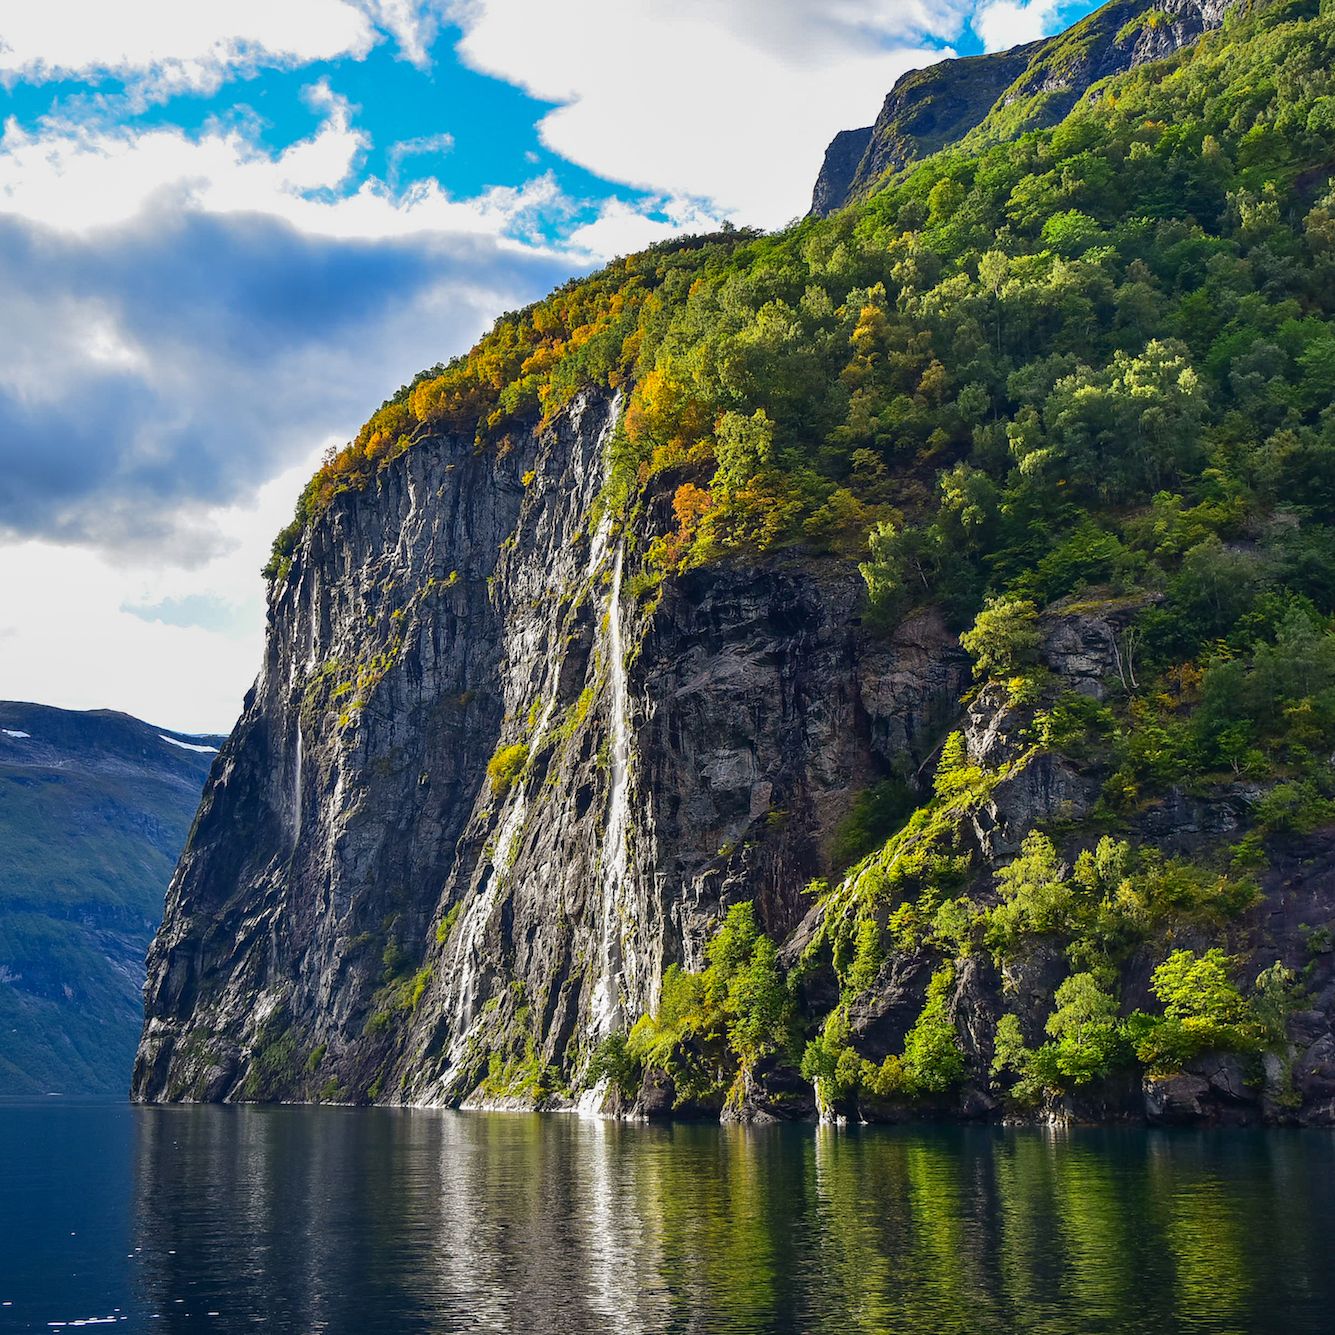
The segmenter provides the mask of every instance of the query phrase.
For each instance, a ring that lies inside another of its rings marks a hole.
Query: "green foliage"
[[[605,1081],[616,1088],[627,1098],[633,1096],[640,1080],[641,1064],[630,1052],[627,1036],[624,1032],[615,1032],[602,1040],[592,1052],[585,1074],[584,1082],[587,1087],[593,1087]]]
[[[1267,976],[1261,1003],[1261,1022],[1230,977],[1236,964],[1217,947],[1200,954],[1183,948],[1172,952],[1154,971],[1150,988],[1163,1007],[1162,1017],[1137,1016],[1136,1056],[1153,1072],[1171,1073],[1204,1051],[1250,1051],[1262,1045],[1275,1024],[1277,995],[1287,987],[1288,975]]]
[[[530,1105],[538,1105],[550,1095],[561,1090],[560,1075],[537,1055],[530,1039],[522,1055],[511,1055],[495,1052],[489,1054],[486,1073],[478,1089],[485,1098],[493,1100],[514,1100]]]
[[[1031,831],[1025,838],[1020,853],[996,875],[1000,902],[990,915],[985,935],[989,946],[1000,955],[1012,953],[1024,936],[1061,933],[1070,926],[1075,906],[1075,897],[1056,850],[1050,839],[1037,831]]]
[[[937,1095],[945,1093],[964,1076],[964,1060],[954,1022],[949,1010],[949,999],[954,980],[954,967],[946,965],[934,973],[929,983],[924,1007],[906,1037],[902,1061],[903,1083],[907,1091],[914,1094]]]
[[[1035,712],[1032,728],[1034,739],[1041,747],[1079,757],[1113,731],[1115,718],[1110,708],[1088,696],[1068,691],[1056,699],[1049,709]]]
[[[980,678],[1012,675],[1035,661],[1040,640],[1037,607],[1028,599],[991,598],[977,617],[972,628],[960,636],[960,643],[973,659],[975,672]]]
[[[282,1098],[289,1094],[303,1064],[298,1049],[298,1042],[286,1011],[281,1009],[270,1014],[259,1027],[253,1039],[246,1078],[243,1085],[243,1097],[249,1101],[265,1101]]]
[[[856,935],[854,956],[845,976],[846,994],[854,998],[868,991],[876,980],[885,957],[883,934],[874,916],[867,916],[859,922]]]
[[[859,205],[769,238],[736,232],[669,243],[619,261],[498,322],[467,356],[425,372],[380,407],[346,449],[326,461],[275,548],[274,575],[289,563],[301,530],[344,490],[365,486],[398,454],[435,433],[460,433],[493,448],[559,412],[584,386],[629,387],[607,503],[627,508],[665,485],[691,499],[659,542],[664,571],[742,551],[804,542],[863,561],[872,608],[889,620],[930,599],[966,625],[987,595],[1050,598],[1091,580],[1164,582],[1191,607],[1186,635],[1215,634],[1258,582],[1230,580],[1251,557],[1243,550],[1186,557],[1181,535],[1147,549],[1127,541],[1147,504],[1175,505],[1198,541],[1229,540],[1279,504],[1299,519],[1298,547],[1335,516],[1329,407],[1335,384],[1333,203],[1315,186],[1334,150],[1329,19],[1290,5],[1252,9],[1179,56],[1116,76],[1064,114],[1055,89],[1066,66],[1088,58],[1095,28],[1079,25],[1044,49],[1045,91],[1013,96],[979,73],[992,113],[959,143],[895,175]],[[913,134],[920,148],[947,142],[952,118],[936,106],[937,130]]]
[[[1054,999],[1055,1008],[1044,1026],[1049,1039],[1035,1050],[1026,1047],[1017,1017],[1007,1014],[1000,1019],[994,1037],[993,1075],[1014,1077],[1010,1095],[1020,1103],[1035,1103],[1044,1093],[1059,1093],[1079,1088],[1106,1077],[1133,1056],[1125,1022],[1119,1018],[1119,1006],[1109,978],[1102,972],[1087,971],[1070,974],[1057,989]]]
[[[719,1094],[767,1056],[793,1049],[795,1013],[791,990],[779,962],[774,944],[760,929],[751,901],[733,905],[706,947],[707,967],[697,975],[674,965],[665,970],[657,1011],[639,1018],[632,1028],[625,1048],[630,1061],[664,1070],[674,1079],[678,1104]]]
[[[398,1003],[400,1009],[412,1012],[417,1008],[429,985],[433,974],[432,966],[425,966],[416,972],[402,990]]]
[[[950,1009],[950,996],[954,981],[954,967],[947,963],[934,972],[927,986],[923,1008],[906,1036],[902,1055],[890,1055],[878,1066],[859,1056],[853,1045],[847,1009],[843,1004],[830,1013],[821,1032],[806,1045],[800,1070],[827,1104],[840,1102],[860,1090],[881,1098],[932,1098],[947,1094],[965,1075],[964,1058]]]
[[[1046,1023],[1046,1032],[1052,1040],[1053,1063],[1058,1073],[1074,1087],[1108,1074],[1116,1062],[1126,1055],[1118,1017],[1118,1003],[1105,978],[1093,971],[1071,974],[1058,988],[1055,995],[1056,1008]]]
[[[915,803],[912,791],[902,780],[886,779],[862,790],[855,798],[848,814],[836,828],[831,847],[830,860],[834,871],[841,871],[882,845],[913,809]]]
[[[436,940],[438,945],[445,945],[450,937],[459,917],[462,907],[462,901],[454,903],[443,917],[437,922],[436,931]]]

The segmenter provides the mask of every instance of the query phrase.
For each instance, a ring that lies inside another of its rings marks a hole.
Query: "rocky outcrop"
[[[1026,71],[1035,43],[1001,53],[949,60],[901,75],[887,96],[873,126],[840,132],[830,144],[813,192],[811,214],[825,217],[866,194],[878,179],[959,140],[982,122],[1008,88]]]
[[[832,1115],[867,1121],[1020,1117],[1059,1122],[1132,1121],[1166,1125],[1335,1124],[1335,856],[1330,829],[1300,838],[1271,839],[1253,903],[1224,933],[1239,976],[1248,980],[1278,962],[1300,980],[1297,1008],[1286,1018],[1286,1040],[1261,1052],[1205,1052],[1172,1074],[1134,1076],[1130,1068],[1022,1113],[1007,1106],[992,1075],[992,1037],[1003,1012],[1015,1014],[1028,1044],[1042,1043],[1055,992],[1074,967],[1059,939],[1038,935],[1002,964],[985,954],[966,954],[955,962],[948,1008],[966,1075],[946,1096],[887,1101],[867,1092],[827,1110]],[[968,759],[1001,777],[959,832],[972,874],[961,892],[980,904],[996,902],[996,873],[1016,855],[1026,834],[1035,829],[1083,831],[1061,850],[1072,864],[1108,778],[1107,756],[1083,760],[1033,745],[1035,712],[1066,692],[1101,700],[1131,679],[1126,628],[1140,602],[1110,600],[1051,608],[1041,621],[1041,664],[1051,681],[1039,702],[1019,705],[995,682],[974,693],[958,721]],[[874,982],[848,1006],[849,1027],[859,1054],[874,1065],[901,1051],[920,1012],[940,952],[918,949],[889,951]],[[1171,856],[1224,847],[1246,827],[1250,794],[1243,783],[1202,796],[1175,789],[1159,803],[1147,803],[1131,822],[1134,840]],[[797,971],[803,1013],[827,1014],[840,999],[839,984],[825,956],[801,969],[827,913],[838,911],[840,896],[812,909],[783,947],[783,960]],[[1121,962],[1117,981],[1124,1011],[1159,1009],[1148,986],[1157,955],[1142,946]],[[1220,942],[1221,925],[1198,922],[1177,926],[1171,946],[1203,951]],[[747,1095],[758,1109],[765,1101],[753,1092]]]
[[[1064,118],[1093,85],[1113,75],[1167,57],[1219,25],[1235,0],[1114,0],[1062,34],[1005,51],[950,60],[902,75],[888,95],[873,126],[840,132],[831,143],[813,191],[811,214],[824,217],[871,192],[882,178],[976,133],[988,139],[1015,137],[1024,131],[1053,125]]]
[[[838,132],[828,146],[813,191],[810,213],[819,217],[824,217],[835,211],[850,199],[853,185],[858,173],[859,166],[871,142],[873,129],[869,126]]]
[[[587,394],[549,427],[512,438],[508,450],[484,453],[451,436],[421,442],[380,472],[373,489],[341,495],[304,537],[287,578],[273,587],[264,667],[215,771],[168,897],[166,919],[150,953],[146,1024],[133,1085],[138,1099],[312,1098],[425,1102],[536,1103],[567,1098],[594,1044],[651,1005],[667,963],[694,965],[728,904],[754,898],[766,929],[782,938],[802,917],[806,882],[827,870],[830,841],[856,792],[885,775],[913,772],[933,749],[967,678],[964,655],[935,612],[917,616],[888,638],[862,626],[863,581],[846,562],[803,555],[721,565],[669,581],[650,603],[634,574],[645,534],[614,529],[597,505],[618,398]]]

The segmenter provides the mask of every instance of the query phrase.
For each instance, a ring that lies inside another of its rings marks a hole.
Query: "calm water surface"
[[[649,1127],[547,1117],[412,1111],[234,1108],[152,1109],[49,1104],[0,1107],[0,1330],[67,1330],[88,1319],[113,1317],[121,1330],[636,1332],[1031,1332],[1331,1332],[1335,1327],[1335,1143],[1326,1133],[1183,1133],[781,1128]]]

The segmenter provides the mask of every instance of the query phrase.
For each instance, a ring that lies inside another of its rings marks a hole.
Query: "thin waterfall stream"
[[[622,970],[619,925],[619,905],[628,865],[629,773],[628,695],[623,648],[620,602],[625,544],[618,546],[613,567],[607,618],[608,628],[607,645],[609,693],[609,803],[601,857],[602,866],[600,916],[601,931],[599,979],[593,995],[591,1011],[592,1031],[597,1038],[606,1037],[618,1024],[620,1017],[619,982]]]

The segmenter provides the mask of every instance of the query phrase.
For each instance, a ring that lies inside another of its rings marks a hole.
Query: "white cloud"
[[[1031,0],[1027,3],[1019,3],[1015,0],[992,0],[980,7],[973,20],[974,29],[987,51],[998,51],[1040,39],[1056,30],[1064,0]]]
[[[430,178],[401,193],[376,180],[356,182],[366,142],[346,103],[318,84],[310,93],[324,120],[312,135],[280,152],[266,151],[251,126],[133,130],[50,121],[30,130],[11,120],[0,137],[0,446],[0,588],[0,692],[72,707],[117,707],[184,731],[228,729],[259,661],[263,619],[259,567],[324,447],[348,439],[369,410],[418,369],[465,349],[499,311],[533,300],[587,261],[533,242],[545,219],[566,217],[569,205],[550,176],[456,200]],[[208,603],[224,614],[192,620],[187,613]]]
[[[871,122],[894,79],[907,68],[924,65],[950,53],[924,46],[924,40],[958,34],[968,9],[956,0],[845,0],[833,4],[812,0],[682,0],[671,6],[645,0],[459,0],[451,14],[464,30],[458,53],[468,64],[560,105],[540,123],[541,138],[551,150],[609,178],[671,196],[709,198],[737,222],[774,227],[803,212],[825,147],[835,130]]]
[[[216,127],[193,136],[174,126],[141,131],[53,122],[33,132],[9,118],[0,141],[0,210],[65,231],[86,233],[131,221],[149,211],[184,210],[216,214],[254,213],[281,219],[311,235],[376,238],[431,232],[504,238],[513,230],[526,237],[534,233],[534,214],[547,210],[561,213],[568,207],[549,174],[515,187],[496,187],[470,199],[453,199],[434,178],[425,178],[403,193],[372,177],[349,189],[369,142],[352,123],[350,105],[319,83],[307,92],[326,117],[313,135],[275,154],[265,152],[239,127]]]
[[[0,77],[32,82],[70,76],[92,79],[108,74],[134,79],[146,78],[165,89],[212,89],[231,73],[265,67],[293,67],[345,57],[363,58],[385,31],[394,34],[405,57],[421,63],[432,29],[429,16],[408,0],[380,0],[362,5],[336,0],[232,0],[225,3],[185,3],[181,0],[135,0],[133,8],[100,0],[0,0]]]
[[[417,4],[414,0],[362,0],[363,6],[380,28],[394,36],[397,41],[401,55],[415,65],[426,67],[429,63],[428,52],[438,30],[440,17],[437,4],[432,0]]]
[[[697,200],[651,200],[635,205],[616,199],[610,199],[604,203],[596,219],[572,230],[565,241],[572,250],[586,252],[593,257],[604,258],[629,254],[683,232],[709,232],[718,228],[723,220]]]
[[[397,188],[402,165],[405,161],[426,156],[440,156],[451,152],[455,144],[454,136],[446,131],[438,134],[417,137],[395,142],[387,152],[387,173],[391,187]]]

